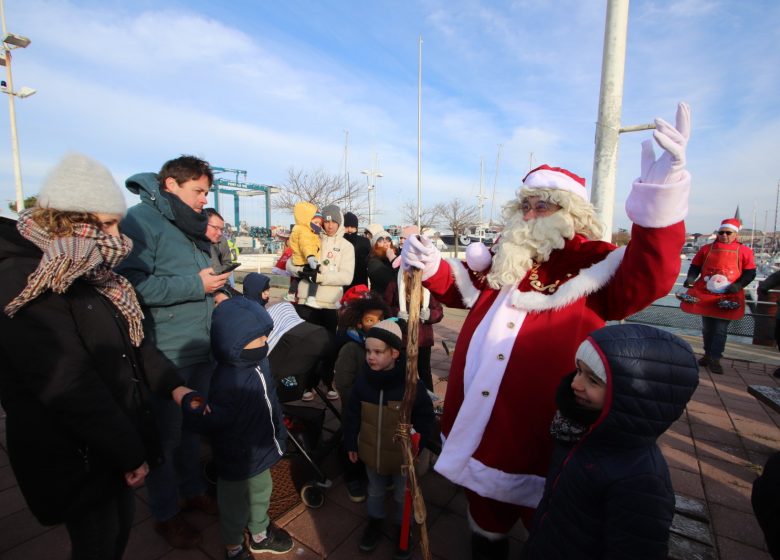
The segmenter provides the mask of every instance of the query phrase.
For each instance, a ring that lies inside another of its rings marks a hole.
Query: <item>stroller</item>
[[[311,359],[312,355],[325,355],[326,346],[307,353],[308,359],[297,363],[290,363],[290,353],[282,353],[283,361],[275,360],[274,351],[269,355],[271,370],[276,381],[277,396],[281,404],[284,421],[288,434],[288,449],[284,459],[292,461],[297,457],[302,457],[313,477],[300,484],[295,484],[296,488],[300,486],[300,495],[303,503],[312,508],[321,507],[324,502],[324,493],[332,484],[320,467],[321,463],[341,441],[342,432],[340,426],[341,414],[318,386],[312,389],[326,407],[314,406],[310,403],[298,403],[302,396],[309,376],[319,367],[320,359]],[[334,430],[325,426],[325,420],[328,410],[339,422],[339,428]],[[296,474],[300,474],[300,469],[296,469]]]

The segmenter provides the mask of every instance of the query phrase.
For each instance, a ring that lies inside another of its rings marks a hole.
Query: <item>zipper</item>
[[[264,392],[264,399],[266,403],[269,416],[273,430],[273,441],[280,456],[284,455],[277,437],[276,430],[277,428],[274,419],[272,405],[268,393],[267,385],[261,369],[258,365],[255,369],[260,379]]]
[[[376,459],[376,470],[379,471],[380,463],[380,455],[382,440],[383,409],[383,390],[380,390],[379,401],[378,421],[377,432]]]

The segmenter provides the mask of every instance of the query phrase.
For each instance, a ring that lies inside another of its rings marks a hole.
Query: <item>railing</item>
[[[774,343],[774,332],[775,314],[777,303],[772,301],[761,301],[747,300],[745,316],[741,319],[729,322],[727,334],[761,340],[765,343]],[[679,307],[679,302],[671,303],[659,301],[647,308],[625,319],[627,321],[699,332],[701,331],[701,316],[683,312]],[[671,294],[663,299],[669,299],[676,291],[683,289],[681,283],[677,283]],[[772,290],[771,292],[780,294],[780,290]]]

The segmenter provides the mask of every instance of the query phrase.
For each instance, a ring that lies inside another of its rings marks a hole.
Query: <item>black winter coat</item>
[[[0,222],[0,337],[0,399],[7,415],[6,426],[10,461],[22,492],[33,514],[44,524],[58,524],[83,511],[125,485],[124,475],[147,461],[151,467],[162,462],[158,436],[149,405],[149,388],[166,397],[182,382],[171,362],[145,340],[140,349],[131,345],[125,320],[112,304],[86,282],[77,279],[64,295],[47,291],[18,311],[12,319],[1,310],[22,291],[41,258],[41,250],[17,233],[16,222],[2,218]]]
[[[353,277],[352,281],[348,287],[350,287],[361,284],[368,285],[368,278],[367,265],[369,256],[371,249],[371,242],[365,237],[356,233],[345,233],[343,237],[354,246],[355,262]]]
[[[608,357],[606,403],[598,419],[575,445],[556,444],[544,494],[535,515],[529,537],[522,550],[522,559],[643,559],[666,560],[670,525],[674,512],[674,495],[666,462],[655,440],[681,415],[698,384],[698,365],[688,344],[674,335],[643,325],[616,325],[596,330],[589,339]]]
[[[211,436],[213,454],[219,477],[232,481],[245,480],[268,469],[280,460],[286,448],[286,431],[267,357],[258,362],[242,358],[242,349],[252,340],[269,334],[273,325],[270,315],[256,302],[244,297],[234,297],[222,303],[214,310],[211,331],[212,351],[218,363],[211,380],[208,401],[209,413],[204,414],[206,402],[195,408],[190,406],[195,393],[188,394],[183,401],[185,428]]]

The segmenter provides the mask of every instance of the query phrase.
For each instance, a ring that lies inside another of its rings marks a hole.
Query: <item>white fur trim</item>
[[[481,496],[504,502],[532,508],[537,507],[544,493],[545,478],[531,474],[518,474],[508,473],[488,466],[473,458],[468,460],[464,468],[453,471],[448,469],[440,457],[434,466],[435,470],[453,482],[470,489]]]
[[[643,227],[652,228],[658,228],[667,227],[684,220],[688,212],[688,199],[690,190],[691,178],[689,171],[683,170],[679,181],[662,185],[641,183],[639,179],[635,180],[625,206],[628,217],[634,223]]]
[[[739,228],[733,224],[727,222],[723,222],[722,224],[721,222],[720,228],[730,229],[731,230],[735,232],[739,232]]]
[[[457,287],[461,295],[462,301],[467,308],[471,308],[476,302],[480,295],[480,291],[475,287],[472,281],[467,269],[460,260],[453,258],[447,260]]]
[[[566,191],[577,195],[586,202],[588,202],[585,186],[575,180],[575,179],[564,173],[550,169],[540,169],[529,174],[523,182],[523,187],[531,189],[553,189]]]
[[[474,519],[472,517],[469,510],[467,508],[467,516],[469,527],[473,533],[479,534],[484,537],[493,542],[501,540],[507,538],[508,535],[503,533],[498,533],[487,531],[478,526]]]
[[[576,301],[597,291],[607,284],[614,275],[622,261],[625,251],[625,247],[620,247],[612,252],[603,260],[585,269],[581,270],[575,278],[565,283],[554,293],[550,295],[544,295],[538,292],[521,292],[516,289],[512,295],[512,306],[527,311],[543,311],[562,308]]]

